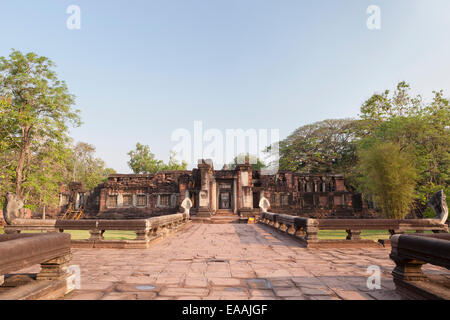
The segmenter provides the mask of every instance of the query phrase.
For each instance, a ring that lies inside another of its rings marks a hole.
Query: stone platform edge
[[[188,221],[183,224],[171,230],[149,238],[148,240],[88,240],[90,239],[71,240],[71,247],[76,248],[93,248],[116,249],[145,249],[151,247],[155,243],[159,241],[176,232],[186,228],[192,225],[192,221]]]

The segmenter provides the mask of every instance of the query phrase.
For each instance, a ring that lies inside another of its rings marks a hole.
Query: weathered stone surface
[[[448,217],[448,208],[446,200],[446,196],[444,192],[444,190],[440,190],[431,197],[427,204],[428,206],[434,210],[435,214],[435,219],[438,219],[441,223],[445,223],[447,221]]]
[[[199,159],[197,168],[191,170],[165,171],[154,174],[111,174],[105,183],[100,184],[91,192],[86,192],[82,186],[75,188],[74,183],[61,190],[59,212],[63,213],[71,204],[76,208],[83,206],[85,214],[91,217],[112,219],[147,218],[153,216],[172,214],[182,210],[201,217],[208,218],[216,214],[228,213],[245,218],[258,216],[260,212],[259,203],[264,213],[270,207],[280,212],[306,216],[313,215],[317,217],[335,216],[342,217],[358,215],[371,215],[375,212],[369,210],[366,201],[346,187],[343,176],[334,174],[305,174],[281,171],[275,174],[264,170],[253,170],[247,158],[233,169],[215,170],[211,160]],[[190,206],[185,204],[191,200]]]
[[[3,210],[3,217],[5,221],[8,225],[12,223],[13,220],[23,218],[23,213],[22,209],[24,204],[22,199],[21,199],[16,195],[10,192],[8,192],[5,196],[5,198]]]
[[[115,292],[137,295],[135,299],[200,299],[211,300],[222,299],[226,300],[267,299],[325,299],[396,299],[404,296],[393,294],[394,284],[390,273],[394,267],[394,263],[389,259],[389,251],[382,248],[344,249],[310,249],[299,246],[289,236],[259,225],[206,225],[196,224],[161,241],[147,250],[128,250],[106,249],[102,250],[82,249],[73,249],[73,264],[80,265],[82,276],[81,290],[76,293],[89,293],[101,291],[105,294]],[[367,266],[378,265],[382,269],[381,290],[369,290],[366,286],[367,276]],[[115,282],[104,282],[103,288],[89,286],[102,284],[102,279],[106,276],[105,271],[117,278]],[[255,274],[246,278],[233,276],[233,270]],[[155,286],[155,290],[136,291],[136,285],[147,287]],[[424,265],[424,272],[437,271]],[[94,299],[100,299],[103,295],[97,295]],[[141,278],[140,282],[135,282],[136,278]],[[72,295],[68,295],[66,299],[71,299]]]
[[[396,266],[392,273],[397,290],[406,294],[427,299],[446,299],[450,296],[448,288],[450,287],[450,278],[442,274],[438,281],[433,280],[433,277],[429,277],[422,271],[422,266],[428,263],[445,268],[450,269],[450,234],[445,234],[441,233],[432,235],[396,235],[391,238],[392,248],[390,258],[395,262]]]

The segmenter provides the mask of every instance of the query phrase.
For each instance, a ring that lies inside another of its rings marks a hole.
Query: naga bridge
[[[0,299],[129,299],[276,300],[282,299],[309,300],[335,299],[339,300],[450,299],[450,237],[447,224],[448,210],[444,193],[440,191],[428,202],[437,215],[434,219],[408,219],[396,220],[371,218],[357,213],[369,210],[361,201],[355,206],[356,196],[346,189],[340,176],[299,176],[287,173],[274,178],[255,175],[248,164],[238,166],[236,170],[214,171],[210,163],[203,160],[193,172],[129,177],[115,175],[89,195],[79,193],[75,198],[79,205],[98,204],[98,211],[78,220],[56,219],[22,219],[20,200],[9,193],[3,213],[7,223],[0,238]],[[367,238],[369,230],[385,230],[388,236],[382,239]],[[323,237],[323,232],[331,232],[341,235],[336,238]],[[315,205],[318,209],[316,216],[307,214]],[[154,187],[141,188],[150,181]]]

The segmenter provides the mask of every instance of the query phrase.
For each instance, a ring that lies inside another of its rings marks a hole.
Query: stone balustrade
[[[73,280],[66,270],[71,259],[70,238],[69,234],[48,233],[44,234],[12,234],[0,235],[0,285],[5,282],[0,289],[0,300],[21,299],[43,299],[60,297],[73,290]],[[41,267],[40,272],[26,284],[22,286],[12,286],[4,276],[14,272],[35,265],[40,263]]]
[[[116,248],[147,248],[150,242],[171,232],[186,224],[189,220],[189,213],[179,213],[170,215],[154,217],[147,219],[121,220],[54,220],[18,219],[14,220],[11,225],[7,225],[4,229],[7,234],[19,233],[23,231],[35,230],[49,232],[63,232],[67,230],[88,230],[90,234],[90,238],[86,240],[72,240],[72,245],[77,247]],[[126,231],[134,231],[137,237],[132,240],[105,240],[103,234],[107,231],[113,230]]]
[[[294,236],[310,247],[333,247],[348,246],[352,247],[371,246],[379,247],[381,244],[371,240],[363,240],[360,233],[364,230],[388,230],[391,235],[396,234],[401,234],[411,230],[420,233],[425,231],[442,232],[448,232],[448,226],[435,219],[404,219],[400,220],[382,219],[312,219],[276,213],[262,212],[260,222],[271,226],[281,231]],[[345,230],[347,234],[346,240],[319,240],[317,235],[319,230]],[[384,241],[385,244],[389,244],[389,241]]]
[[[423,273],[422,268],[423,264],[430,264],[450,269],[450,234],[445,234],[426,235],[395,235],[391,237],[391,243],[392,247],[390,257],[396,264],[396,266],[392,273],[397,290],[406,295],[412,298],[435,299],[450,299],[450,293],[447,291],[450,286],[450,280],[447,275],[440,276],[438,275],[428,276]]]

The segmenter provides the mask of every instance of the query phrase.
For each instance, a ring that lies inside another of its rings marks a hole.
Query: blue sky
[[[58,75],[67,82],[70,91],[77,96],[76,107],[81,110],[84,126],[72,130],[71,134],[76,141],[84,141],[95,145],[98,155],[119,172],[129,172],[126,153],[138,142],[149,145],[158,158],[166,160],[173,145],[171,134],[177,127],[192,130],[195,119],[202,121],[205,128],[231,129],[268,128],[280,129],[281,139],[301,125],[330,118],[356,117],[363,102],[374,92],[394,87],[401,79],[409,82],[415,91],[429,98],[432,90],[444,89],[448,97],[450,83],[450,0],[341,0],[302,1],[298,0],[182,0],[86,1],[82,0],[60,1],[1,0],[0,9],[0,56],[8,55],[12,47],[25,52],[32,51],[50,58],[56,63]],[[66,29],[67,7],[73,4],[81,7],[81,30]],[[378,5],[381,9],[381,30],[369,30],[366,26],[367,15],[366,10],[369,5]]]

